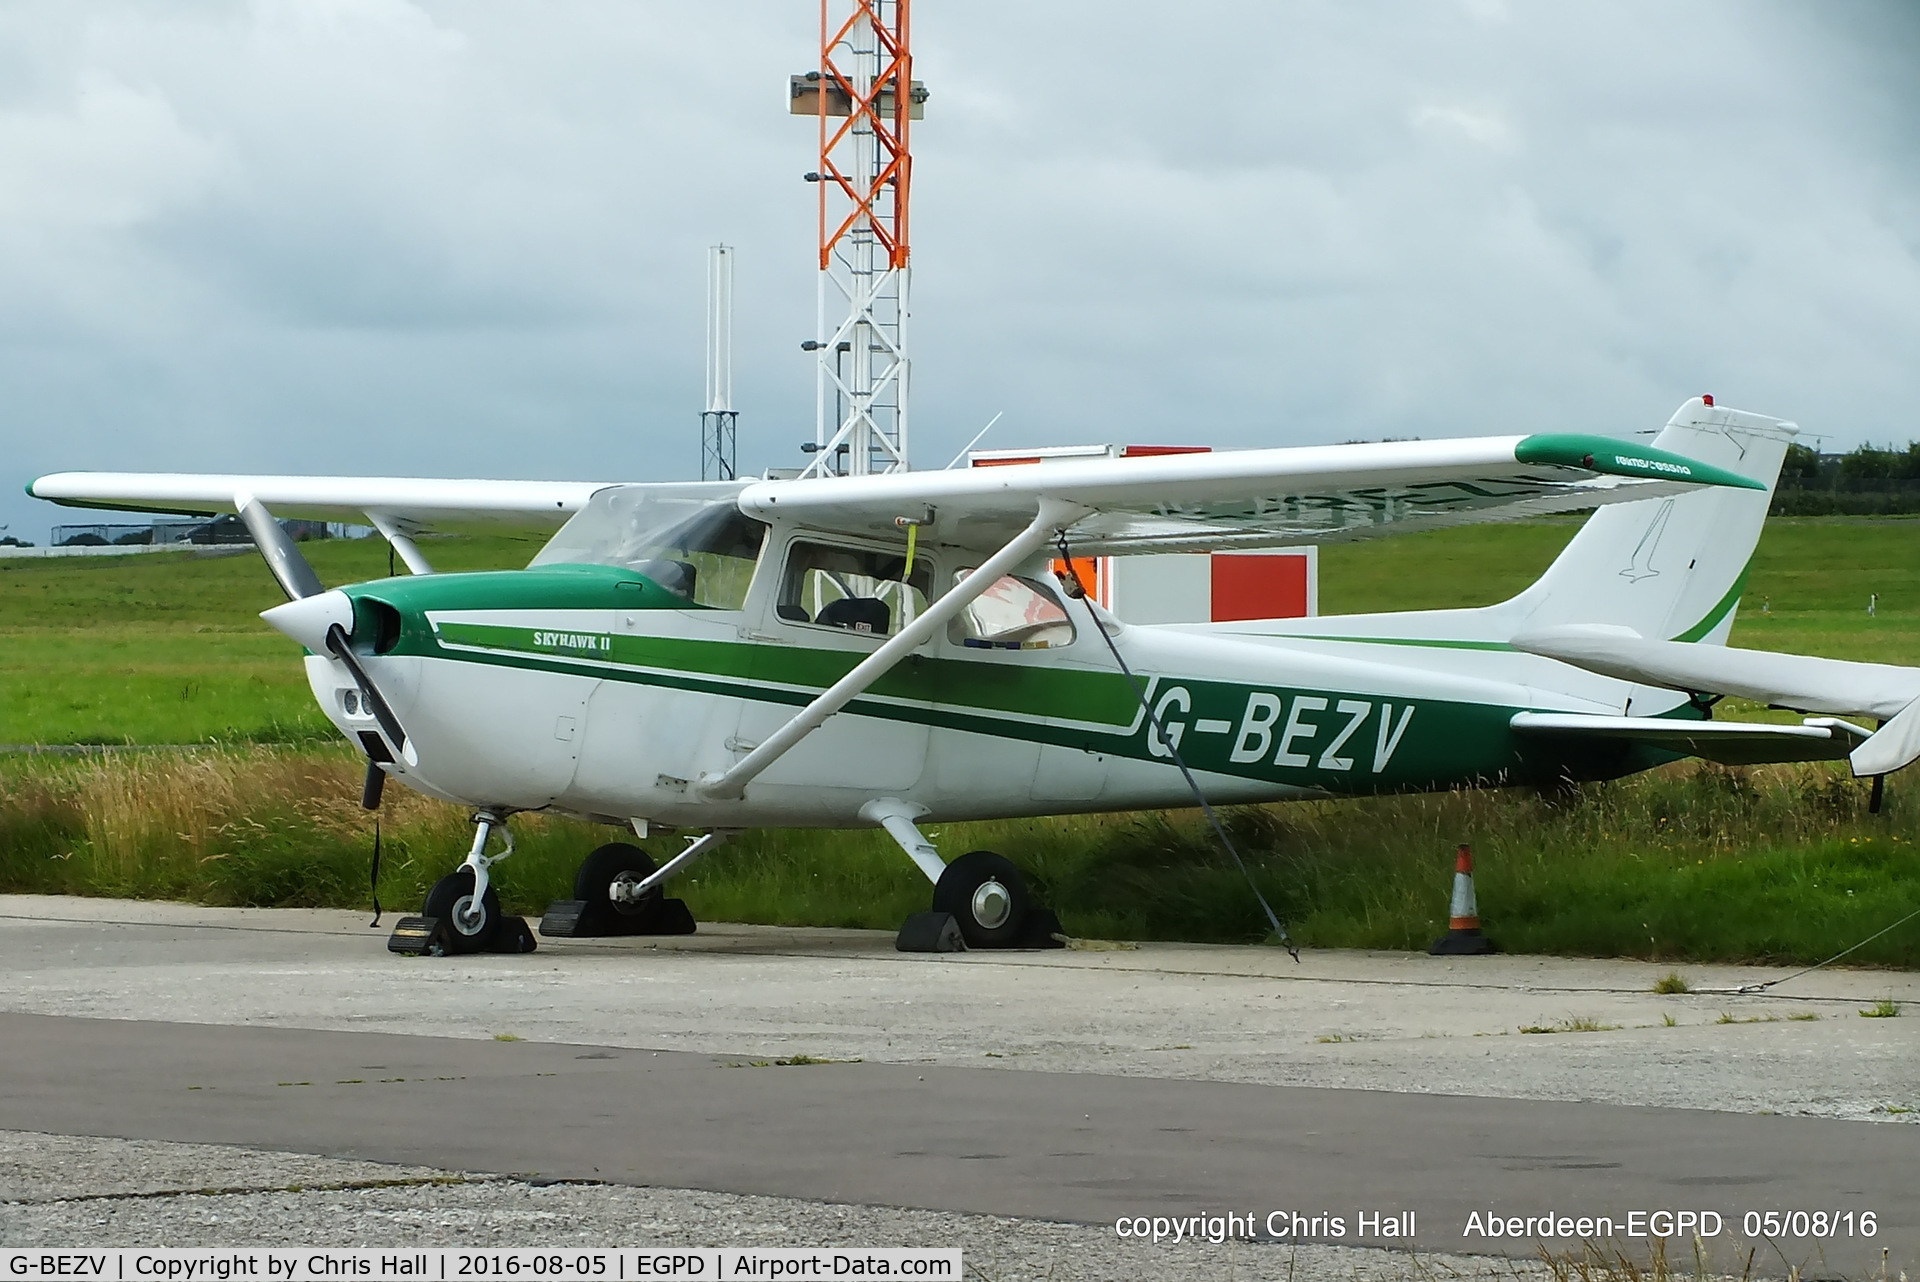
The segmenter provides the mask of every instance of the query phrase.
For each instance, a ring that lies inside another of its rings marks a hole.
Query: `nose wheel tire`
[[[1020,941],[1033,900],[1019,871],[1008,859],[994,852],[982,850],[968,853],[948,863],[935,887],[932,906],[935,912],[952,914],[969,948],[1013,947]]]
[[[435,883],[426,896],[422,916],[441,919],[448,926],[443,935],[448,951],[459,953],[482,952],[491,947],[503,917],[497,894],[491,884],[476,906],[474,898],[474,875],[470,868],[464,866]]]

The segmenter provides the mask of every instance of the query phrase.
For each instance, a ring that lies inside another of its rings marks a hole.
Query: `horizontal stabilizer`
[[[1645,639],[1630,629],[1602,624],[1550,628],[1513,637],[1513,647],[1604,675],[1690,693],[1732,695],[1798,711],[1876,717],[1886,724],[1848,754],[1857,777],[1890,774],[1920,759],[1920,668]]]
[[[1853,752],[1850,759],[1856,776],[1863,777],[1890,774],[1920,759],[1920,701],[1915,701],[1883,725],[1872,737]]]
[[[1814,718],[1799,726],[1559,713],[1521,712],[1510,720],[1514,730],[1530,734],[1623,740],[1730,765],[1746,765],[1845,758],[1872,734],[1864,728],[1831,718]]]
[[[1920,668],[1839,660],[1643,638],[1632,629],[1605,625],[1569,625],[1520,634],[1512,638],[1514,648],[1619,679],[1691,693],[1732,695],[1803,712],[1893,718],[1920,698]]]

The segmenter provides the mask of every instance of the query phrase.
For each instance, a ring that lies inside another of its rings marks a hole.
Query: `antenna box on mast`
[[[846,89],[837,84],[827,82],[817,72],[790,76],[790,114],[811,116],[821,114],[820,97],[824,87],[826,96],[825,115],[846,118],[852,113],[852,99]],[[923,81],[911,81],[908,97],[908,117],[912,120],[924,119],[926,101],[929,95]],[[877,100],[877,108],[884,117],[895,113],[894,91],[890,87],[882,87]]]

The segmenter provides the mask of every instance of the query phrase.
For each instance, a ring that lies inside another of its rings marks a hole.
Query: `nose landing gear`
[[[459,869],[436,882],[428,892],[421,916],[400,919],[388,944],[391,952],[440,956],[485,951],[514,953],[531,952],[538,945],[525,919],[503,915],[496,890],[490,885],[490,867],[512,855],[514,844],[503,813],[482,809],[472,817],[477,829],[468,857]],[[505,849],[490,857],[485,850],[496,829],[504,839]]]

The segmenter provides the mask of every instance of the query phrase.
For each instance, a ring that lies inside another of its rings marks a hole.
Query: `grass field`
[[[372,822],[357,806],[360,765],[313,708],[294,646],[255,617],[280,597],[257,558],[160,553],[128,558],[0,561],[0,743],[215,744],[197,752],[131,752],[81,758],[0,756],[0,889],[153,896],[237,904],[364,905]],[[1886,814],[1864,814],[1864,788],[1831,766],[1734,771],[1687,764],[1553,799],[1510,791],[1291,805],[1234,812],[1232,822],[1262,885],[1306,944],[1421,948],[1443,928],[1453,843],[1474,842],[1482,907],[1499,942],[1515,950],[1688,959],[1816,960],[1920,906],[1919,813],[1906,775],[1890,781]],[[954,825],[936,835],[947,851],[994,847],[1021,863],[1075,934],[1114,938],[1261,939],[1265,927],[1242,881],[1190,813]],[[1756,555],[1735,644],[1920,664],[1920,520],[1803,519],[1771,522]],[[675,885],[704,919],[889,927],[926,904],[926,883],[875,833],[753,833]],[[1573,520],[1481,527],[1322,550],[1322,607],[1328,613],[1493,602],[1530,583],[1578,527]],[[466,846],[464,813],[393,789],[384,818],[386,903],[410,908]],[[515,819],[521,851],[499,871],[510,908],[533,912],[567,893],[574,864],[609,831],[536,815]],[[323,581],[345,583],[386,573],[385,544],[367,540],[306,546]],[[429,549],[441,569],[491,568],[525,563],[528,544],[448,540]],[[1859,961],[1920,966],[1920,929],[1907,928],[1868,948]],[[653,842],[657,858],[678,847],[671,838]]]
[[[258,556],[248,549],[237,554],[153,553],[116,557],[0,559],[0,743],[123,744],[332,741],[336,733],[314,707],[296,645],[258,619],[259,612],[285,600]],[[324,583],[339,584],[384,577],[389,567],[383,539],[312,542],[302,546]],[[502,538],[440,540],[429,545],[437,568],[451,571],[524,566],[538,544]]]

